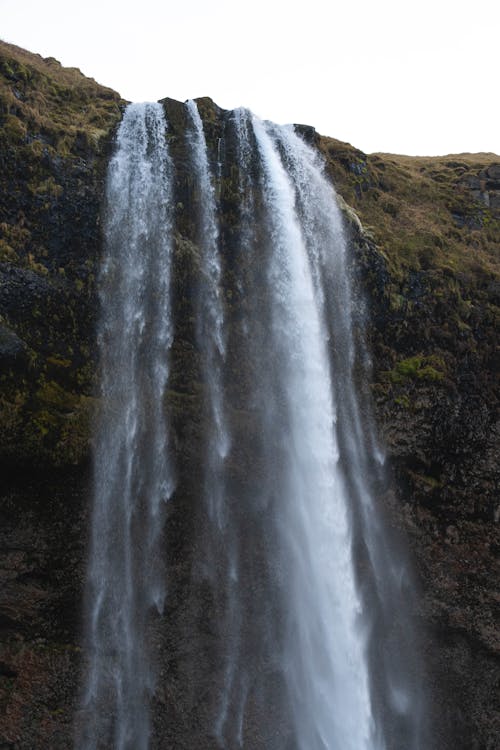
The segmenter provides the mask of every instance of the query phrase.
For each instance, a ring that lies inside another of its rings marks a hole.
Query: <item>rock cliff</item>
[[[421,618],[433,644],[429,649],[429,687],[434,693],[434,731],[440,747],[494,748],[500,734],[498,706],[498,614],[499,358],[498,342],[500,221],[498,167],[500,158],[492,154],[465,154],[435,158],[416,158],[378,154],[367,156],[345,144],[321,137],[319,143],[338,189],[363,222],[365,241],[353,241],[361,250],[361,271],[369,301],[368,328],[373,358],[373,395],[380,431],[384,436],[394,476],[393,516],[409,536],[422,586]]]
[[[499,515],[498,326],[500,295],[500,157],[492,154],[418,158],[379,154],[368,156],[347,144],[317,135],[311,127],[299,126],[303,136],[319,148],[341,197],[351,238],[353,265],[363,291],[366,327],[373,363],[371,389],[378,424],[385,441],[393,480],[384,500],[390,522],[409,538],[421,594],[414,606],[423,632],[436,749],[493,750],[500,735],[497,688],[499,641],[495,618],[498,596]],[[95,395],[95,285],[101,246],[100,217],[106,165],[124,102],[113,92],[56,62],[0,43],[0,422],[2,426],[0,506],[0,747],[20,750],[71,747],[81,661],[81,607],[88,523],[92,410],[99,407]],[[175,261],[177,326],[171,396],[176,449],[184,467],[167,528],[173,578],[168,615],[177,622],[171,637],[173,648],[193,613],[182,602],[182,587],[190,562],[190,518],[196,503],[196,454],[200,416],[196,385],[199,371],[190,320],[190,292],[197,273],[189,175],[179,169],[176,186],[177,228]],[[172,718],[156,727],[176,747],[196,747],[195,717],[177,704],[176,665],[165,656],[170,679],[157,698]],[[184,109],[178,102],[163,100],[170,124],[170,145],[176,164],[183,164]],[[209,143],[214,150],[223,134],[223,113],[208,99],[198,101]],[[219,199],[224,210],[223,238],[230,253],[235,189],[229,178],[221,183]]]

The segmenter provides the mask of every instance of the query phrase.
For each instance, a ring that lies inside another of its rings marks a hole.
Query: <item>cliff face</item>
[[[2,295],[0,350],[3,359],[1,417],[4,433],[0,458],[12,465],[78,464],[85,455],[88,429],[86,424],[93,373],[92,348],[94,282],[100,245],[99,214],[106,159],[112,129],[120,117],[119,96],[84,77],[79,71],[63,69],[54,59],[45,60],[3,43],[0,48],[0,188],[3,196],[0,211],[0,252]]]
[[[89,426],[93,402],[94,356],[95,279],[100,248],[99,214],[106,163],[113,130],[121,115],[119,95],[84,77],[79,71],[63,69],[54,59],[44,59],[3,43],[0,47],[0,412],[1,433],[0,458],[2,478],[0,494],[0,628],[0,744],[5,747],[70,748],[77,671],[83,564],[87,533]]]
[[[431,690],[435,701],[434,728],[443,747],[452,736],[452,747],[493,748],[500,732],[498,707],[498,550],[499,424],[498,351],[500,232],[500,158],[494,155],[461,155],[436,158],[414,158],[389,155],[365,155],[347,145],[322,137],[319,143],[340,192],[358,214],[366,231],[361,266],[369,301],[368,328],[374,364],[372,391],[381,434],[384,438],[395,478],[394,517],[406,531],[414,553],[423,594],[420,616],[435,640],[428,652]]]
[[[500,295],[500,156],[466,155],[429,159],[365,154],[304,127],[302,133],[322,150],[338,191],[359,216],[364,229],[346,205],[356,269],[367,300],[366,320],[373,361],[373,400],[394,476],[393,489],[385,499],[392,524],[403,529],[410,541],[422,590],[416,613],[422,622],[437,748],[492,749],[499,732],[494,690],[498,679],[498,632],[494,629],[498,505],[498,351],[495,336]],[[80,663],[79,649],[84,560],[88,529],[90,426],[95,402],[95,284],[101,243],[99,217],[107,159],[122,103],[117,95],[72,70],[5,44],[0,44],[0,363],[0,416],[3,438],[0,448],[3,481],[0,490],[0,628],[0,745],[13,748],[71,747]],[[193,614],[182,599],[182,586],[190,568],[190,518],[196,502],[196,459],[200,409],[196,396],[199,369],[189,319],[190,289],[195,282],[197,252],[193,239],[189,174],[179,172],[176,185],[177,225],[175,264],[177,325],[172,390],[175,445],[185,467],[166,532],[175,576],[170,594],[171,648]],[[176,664],[165,660],[173,679],[157,698],[175,719],[157,728],[181,748],[181,738],[169,735],[177,721],[188,743],[190,720],[176,704]],[[183,163],[184,110],[180,104],[165,99],[174,161]],[[209,142],[214,149],[223,133],[221,111],[208,100],[198,102]],[[220,192],[229,253],[235,196],[229,179]]]

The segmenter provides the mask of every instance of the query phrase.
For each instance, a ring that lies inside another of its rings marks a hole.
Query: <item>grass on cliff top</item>
[[[86,138],[95,148],[103,136],[107,135],[120,118],[120,106],[123,102],[117,93],[86,77],[77,68],[63,68],[55,58],[43,58],[13,45],[0,41],[0,124],[4,134],[10,141],[22,142],[29,138],[35,137],[62,156],[68,155],[78,139]]]
[[[367,155],[348,144],[326,137],[320,137],[320,145],[337,188],[348,204],[354,207],[366,229],[371,232],[377,245],[387,256],[394,272],[403,273],[409,269],[427,269],[447,270],[450,274],[464,273],[496,279],[500,277],[500,209],[491,209],[475,197],[467,182],[477,177],[491,165],[500,165],[500,156],[493,154],[463,154],[438,157],[414,157],[379,153]]]

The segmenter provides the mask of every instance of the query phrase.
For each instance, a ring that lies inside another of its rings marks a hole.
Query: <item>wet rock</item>
[[[299,124],[294,124],[294,128],[297,133],[301,135],[304,140],[311,145],[316,145],[318,140],[319,136],[315,128],[311,126],[307,125]]]

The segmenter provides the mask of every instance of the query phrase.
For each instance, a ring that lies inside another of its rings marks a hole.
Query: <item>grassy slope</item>
[[[407,269],[429,269],[446,270],[451,273],[462,272],[498,279],[500,272],[500,211],[491,210],[473,197],[466,183],[467,178],[475,178],[488,167],[500,164],[500,156],[493,154],[465,154],[436,157],[414,157],[386,154],[366,155],[349,145],[327,137],[321,137],[320,145],[339,190],[347,202],[356,209],[365,228],[371,231],[378,246],[388,257],[392,270],[399,275]]]
[[[64,194],[61,177],[83,159],[92,170],[97,167],[96,158],[102,153],[111,132],[121,116],[120,106],[122,101],[117,93],[87,78],[76,68],[64,68],[53,58],[43,58],[0,40],[0,146],[2,173],[0,177],[0,186],[4,196],[0,210],[0,261],[6,261],[44,273],[44,259],[48,254],[41,227],[40,214]],[[32,202],[33,214],[20,215],[29,198]],[[22,190],[26,193],[23,201],[19,200]]]
[[[13,45],[0,41],[0,110],[4,132],[18,141],[35,136],[35,140],[61,155],[68,155],[75,149],[75,142],[84,138],[97,146],[101,138],[106,136],[119,114],[120,97],[117,93],[96,83],[93,79],[87,78],[76,68],[63,68],[55,58],[43,58]],[[40,154],[42,146],[34,147]]]
[[[319,145],[338,190],[348,204],[354,208],[367,232],[385,258],[388,272],[379,290],[387,310],[378,334],[387,346],[386,356],[379,357],[377,379],[384,379],[383,369],[390,369],[412,357],[436,357],[446,363],[442,371],[456,384],[473,360],[487,387],[484,396],[491,410],[498,401],[498,384],[495,373],[498,350],[497,334],[500,317],[500,156],[493,154],[465,154],[436,157],[415,157],[387,154],[366,155],[348,144],[326,137],[319,137]],[[392,378],[395,399],[407,398]],[[486,205],[478,191],[489,190],[490,206]]]

